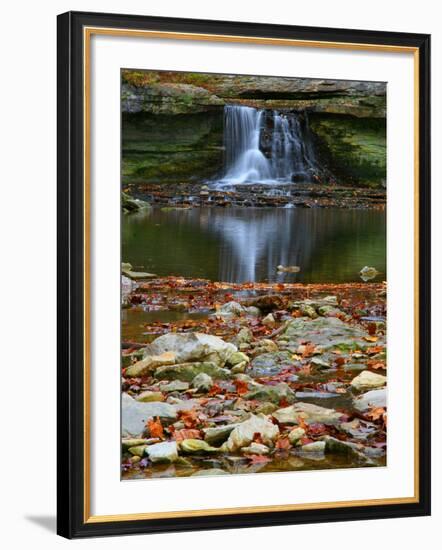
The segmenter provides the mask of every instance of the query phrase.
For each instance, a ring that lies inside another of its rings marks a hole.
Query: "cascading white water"
[[[293,113],[285,114],[274,111],[268,111],[242,106],[226,106],[224,116],[225,174],[219,183],[228,184],[263,183],[268,184],[287,183],[291,182],[294,176],[304,176],[307,180],[317,168],[312,147],[297,115]],[[266,156],[261,149],[262,134],[265,125],[269,126],[267,139]]]
[[[227,182],[238,183],[265,181],[272,179],[272,172],[270,163],[260,149],[260,136],[262,123],[263,111],[259,111],[253,108],[240,106],[225,106],[225,122],[224,137],[226,156],[226,165],[227,171],[223,180]]]

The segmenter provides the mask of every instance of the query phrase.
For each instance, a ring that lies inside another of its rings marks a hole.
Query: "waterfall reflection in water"
[[[359,270],[365,265],[373,265],[381,274],[374,280],[383,280],[386,276],[386,227],[385,212],[372,210],[251,208],[198,208],[187,210],[162,211],[155,207],[144,213],[123,217],[123,260],[163,276],[172,274],[190,277],[204,277],[215,281],[238,282],[252,281],[331,283],[359,281]],[[300,274],[278,274],[276,268],[279,264],[301,266]]]

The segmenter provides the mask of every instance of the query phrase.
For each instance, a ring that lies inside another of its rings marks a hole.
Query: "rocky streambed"
[[[165,185],[144,183],[130,185],[126,188],[133,195],[150,204],[166,207],[186,208],[197,207],[227,207],[231,206],[246,207],[289,207],[312,208],[318,207],[325,208],[373,208],[384,209],[386,202],[386,189],[357,188],[334,185],[312,184],[299,183],[295,184],[268,185],[262,184],[233,185],[220,188],[216,186],[194,183],[182,183]]]
[[[208,280],[171,277],[134,280],[123,276],[122,407],[122,477],[126,479],[340,468],[382,466],[386,464],[386,410],[385,285],[376,283],[327,285],[247,283],[243,284],[214,283]]]

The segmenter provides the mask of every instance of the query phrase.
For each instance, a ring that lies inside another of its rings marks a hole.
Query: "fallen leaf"
[[[182,410],[180,414],[180,418],[183,422],[186,428],[193,428],[198,422],[198,416],[197,412],[193,409],[191,410],[183,411]]]
[[[248,384],[246,381],[242,380],[234,380],[233,383],[235,385],[238,395],[242,395],[248,392]]]
[[[290,441],[289,441],[288,437],[281,437],[281,438],[277,440],[275,447],[278,450],[289,450],[291,447]]]
[[[150,436],[156,438],[164,438],[164,430],[159,417],[156,417],[156,419],[149,419],[147,422],[147,426],[149,430]]]

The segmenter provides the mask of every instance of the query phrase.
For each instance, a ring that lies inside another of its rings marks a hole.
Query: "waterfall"
[[[303,124],[299,115],[295,113],[283,113],[276,111],[261,110],[249,107],[232,105],[224,107],[225,174],[219,183],[228,184],[263,183],[268,184],[289,183],[296,179],[309,181],[314,173],[318,171],[306,121]]]
[[[226,155],[226,164],[227,172],[224,179],[228,182],[239,183],[267,181],[272,179],[271,165],[269,161],[260,150],[260,140],[263,112],[250,107],[236,106],[225,106],[225,121],[224,140]]]

